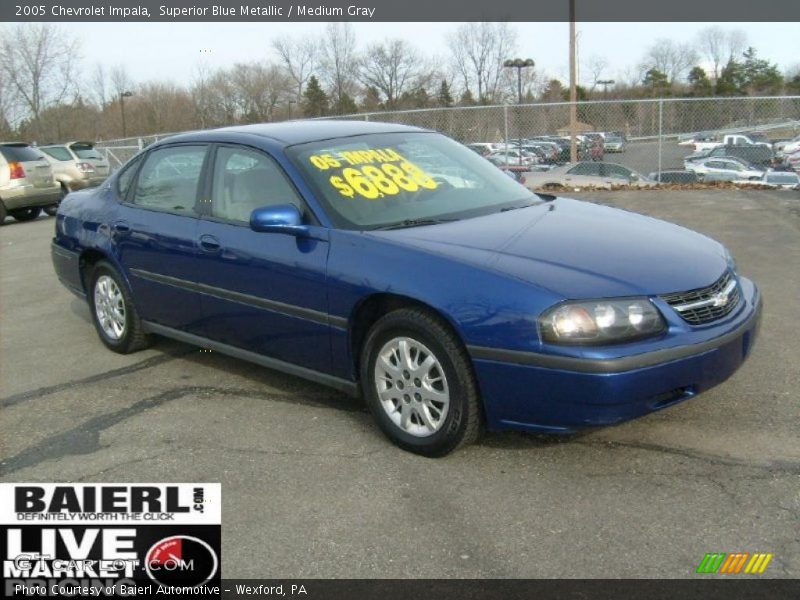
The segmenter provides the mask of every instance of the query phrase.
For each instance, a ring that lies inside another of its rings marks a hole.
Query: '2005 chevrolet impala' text
[[[683,401],[725,380],[745,361],[757,332],[762,302],[755,284],[738,274],[732,257],[721,244],[688,229],[631,213],[571,199],[533,194],[469,149],[440,134],[416,128],[370,122],[298,122],[225,128],[170,137],[145,149],[97,189],[69,193],[58,211],[52,257],[60,281],[88,302],[101,342],[122,354],[145,348],[154,334],[192,343],[363,396],[382,431],[403,449],[437,457],[476,439],[483,428],[560,433],[621,422]]]

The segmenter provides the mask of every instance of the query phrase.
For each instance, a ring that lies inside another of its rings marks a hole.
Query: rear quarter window
[[[0,154],[9,162],[18,162],[37,161],[42,159],[43,157],[39,151],[27,145],[4,145],[0,147]]]
[[[64,147],[50,147],[48,148],[40,148],[41,151],[53,158],[60,161],[69,161],[74,160],[68,149]]]

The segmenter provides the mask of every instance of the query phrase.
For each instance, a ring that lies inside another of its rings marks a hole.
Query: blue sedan
[[[300,122],[225,128],[175,136],[148,147],[97,189],[68,194],[58,212],[51,256],[60,282],[88,302],[99,339],[114,352],[127,353],[147,347],[155,334],[194,344],[363,396],[383,433],[405,450],[438,457],[476,439],[483,429],[562,433],[621,422],[686,400],[730,377],[748,356],[758,329],[762,301],[754,283],[738,274],[733,260],[722,244],[690,230],[643,216],[575,200],[532,193],[467,148],[436,132],[390,124],[338,121]]]

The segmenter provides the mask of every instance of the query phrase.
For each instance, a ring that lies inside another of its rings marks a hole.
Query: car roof
[[[165,138],[164,142],[199,140],[210,134],[248,134],[271,139],[282,143],[287,146],[342,137],[386,133],[421,132],[431,132],[431,130],[416,127],[383,122],[344,120],[297,120],[275,123],[231,126],[217,129],[193,132]]]
[[[60,143],[51,143],[41,144],[37,147],[66,147],[70,146],[74,144],[85,144],[90,145],[94,147],[95,143],[90,141],[82,140],[76,140]]]

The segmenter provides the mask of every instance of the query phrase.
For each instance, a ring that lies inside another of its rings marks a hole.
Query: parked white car
[[[765,146],[771,148],[770,143],[757,140],[745,134],[727,134],[720,139],[709,141],[697,140],[693,139],[680,142],[679,145],[689,145],[693,146],[695,151],[709,150],[721,146],[752,146],[756,145]]]
[[[780,153],[785,156],[793,154],[800,151],[800,134],[790,141],[785,143],[780,150]]]
[[[730,158],[715,158],[711,157],[689,162],[685,162],[685,170],[694,171],[701,180],[706,179],[706,176],[711,175],[709,179],[733,181],[739,179],[746,180],[759,179],[764,175],[764,171],[756,169],[749,165]]]
[[[523,150],[521,151],[516,149],[503,149],[490,153],[487,158],[492,159],[496,158],[501,159],[509,164],[514,165],[531,166],[539,163],[539,158]]]
[[[778,189],[800,189],[800,176],[796,173],[789,171],[778,171],[768,170],[760,180],[750,180],[739,182],[743,185],[755,185],[766,186]]]

